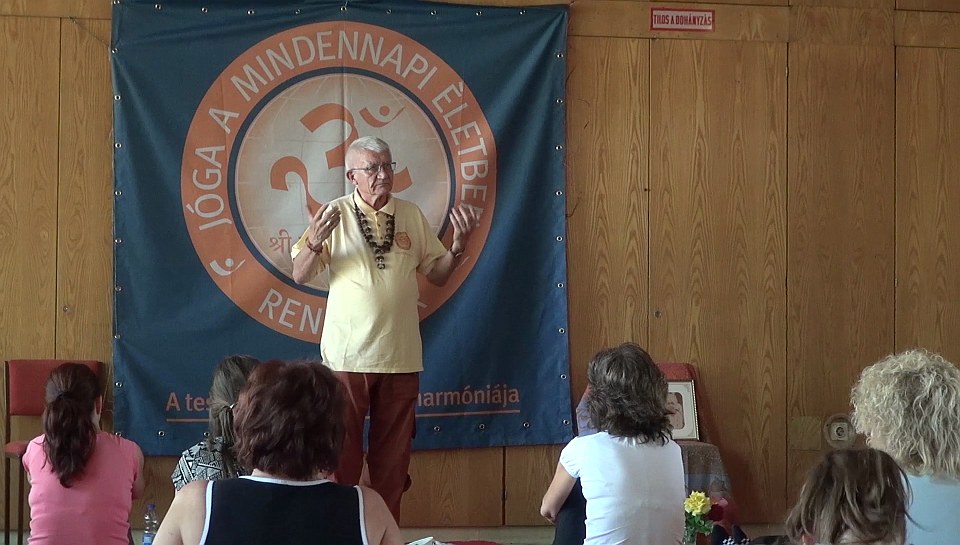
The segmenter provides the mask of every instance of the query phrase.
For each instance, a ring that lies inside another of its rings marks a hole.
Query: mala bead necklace
[[[374,255],[378,269],[385,269],[385,258],[384,254],[390,251],[394,242],[395,228],[395,220],[393,216],[387,215],[386,226],[386,233],[383,242],[379,244],[374,240],[371,227],[366,216],[354,200],[354,212],[359,226],[364,238]]]

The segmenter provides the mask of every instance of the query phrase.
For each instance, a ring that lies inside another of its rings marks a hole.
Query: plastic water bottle
[[[144,527],[142,545],[152,545],[160,524],[159,516],[156,511],[156,506],[152,503],[148,503],[144,515]]]

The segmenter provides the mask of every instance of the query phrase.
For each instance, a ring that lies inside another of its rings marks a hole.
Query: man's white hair
[[[352,142],[348,148],[348,153],[351,151],[365,150],[380,154],[390,152],[390,147],[385,141],[379,138],[371,136],[364,136]]]

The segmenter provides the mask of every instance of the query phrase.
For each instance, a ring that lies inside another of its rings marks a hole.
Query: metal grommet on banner
[[[115,292],[119,293],[122,292],[122,287],[118,285],[116,286],[115,287]]]
[[[557,98],[556,101],[557,104],[563,104],[564,101],[563,98]]]
[[[388,9],[384,12],[389,15],[390,14],[392,14],[392,9]]]
[[[567,426],[570,425],[570,420],[566,419],[563,419],[562,421],[563,425]]]
[[[558,242],[562,242],[563,241],[563,237],[561,236],[557,236],[556,239]]]
[[[482,16],[482,11],[479,11],[479,9],[476,13],[477,16]]]
[[[206,438],[210,437],[209,436],[209,431],[204,431],[203,433],[203,437]]]
[[[529,429],[531,426],[529,422],[526,421],[522,423],[522,427],[526,429]]]
[[[438,10],[431,10],[430,13],[431,16],[436,16],[438,12],[436,11]]]
[[[433,428],[434,433],[435,432],[439,432],[441,431],[441,427],[439,425],[435,425]]]
[[[123,384],[121,383],[123,382],[117,381],[114,383],[114,387],[117,388],[122,388]]]
[[[114,101],[119,101],[121,100],[121,96],[118,94],[114,95]]]
[[[114,144],[116,149],[120,149],[122,146],[122,144],[118,142]]]
[[[122,191],[118,190],[116,191],[115,192],[115,196],[118,197],[122,196]]]
[[[340,9],[341,12],[345,12],[347,11],[347,7],[346,5],[342,5]]]
[[[157,10],[162,10],[162,5],[158,3],[159,4],[155,4],[154,7]]]
[[[163,430],[159,430],[158,432],[158,436],[162,438],[163,437],[165,436],[165,431]]]
[[[301,14],[301,10],[300,9],[296,9],[298,10],[295,10],[294,14],[297,15]]]
[[[114,241],[116,245],[122,244],[122,239],[118,238],[114,238],[116,239]]]
[[[519,11],[519,15],[521,15],[521,16],[526,14],[526,10],[522,9]]]
[[[201,12],[205,14],[209,12],[209,9],[206,7],[202,7],[201,10]]]
[[[556,190],[556,195],[559,196],[563,196],[563,192],[562,190],[558,190],[557,192]]]
[[[562,151],[563,150],[563,146],[562,144],[558,144],[555,149],[558,151]]]
[[[564,53],[562,52],[558,52],[557,54],[557,58],[560,59],[564,58]]]
[[[565,334],[565,328],[559,328],[558,331],[559,334]]]
[[[115,340],[119,340],[121,338],[120,334],[115,334],[114,337]]]
[[[564,283],[560,282],[561,283],[557,283],[557,288],[561,289],[564,288]]]
[[[114,5],[118,5],[120,4],[120,0],[113,0],[112,4]]]
[[[567,374],[563,373],[559,375],[561,380],[566,380],[567,378]]]
[[[477,427],[479,431],[483,431],[486,429],[486,425],[482,423],[480,425],[479,423],[478,427]]]
[[[114,430],[114,435],[118,437],[122,437],[124,432],[117,430],[115,432]]]
[[[117,49],[116,47],[112,48],[111,49],[111,53],[116,54],[118,50]]]
[[[247,15],[255,15],[255,10],[251,9],[250,8],[247,12]]]

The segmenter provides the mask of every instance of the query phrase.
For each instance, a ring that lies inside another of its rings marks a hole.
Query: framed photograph
[[[691,379],[680,381],[668,381],[667,409],[671,413],[669,417],[673,433],[673,439],[699,440],[699,436],[694,383]]]

